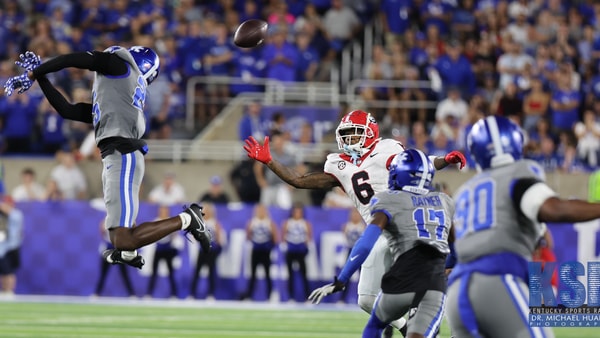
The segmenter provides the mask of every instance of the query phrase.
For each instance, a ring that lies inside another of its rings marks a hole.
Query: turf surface
[[[18,297],[8,300],[0,300],[0,337],[14,338],[21,337],[91,337],[100,338],[125,337],[129,338],[144,337],[231,337],[308,337],[312,338],[351,337],[359,337],[368,316],[351,305],[274,305],[266,303],[232,302],[210,302],[170,300],[161,301],[130,299],[98,299],[59,297]],[[555,329],[556,338],[600,338],[600,328],[576,328],[574,329]],[[439,338],[449,337],[449,329],[445,324]],[[398,332],[393,337],[401,337]]]

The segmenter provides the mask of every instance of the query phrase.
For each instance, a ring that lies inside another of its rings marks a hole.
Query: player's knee
[[[358,304],[361,309],[370,314],[373,308],[375,302],[376,296],[368,295],[359,295],[358,298]]]

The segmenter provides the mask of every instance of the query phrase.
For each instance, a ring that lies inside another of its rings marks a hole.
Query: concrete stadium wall
[[[223,176],[225,189],[234,202],[238,199],[230,183],[228,177],[234,163],[230,161],[192,161],[181,163],[177,163],[154,161],[147,161],[145,179],[141,199],[145,199],[151,188],[160,183],[165,172],[170,171],[175,172],[177,181],[185,187],[187,200],[194,201],[209,188],[209,178],[214,175]],[[37,158],[1,158],[0,162],[5,166],[5,187],[10,192],[20,181],[20,173],[22,169],[28,166],[36,170],[38,181],[45,184],[52,168],[56,165],[56,161],[52,158],[41,159]],[[562,196],[566,198],[579,198],[586,199],[587,195],[589,174],[581,173],[568,174],[560,173],[547,173],[547,183]],[[101,184],[101,173],[102,167],[100,162],[92,161],[83,161],[79,163],[87,178],[90,191],[90,197],[100,197],[102,193]],[[460,172],[456,170],[446,169],[436,173],[435,181],[447,183],[451,191],[455,191],[460,185],[473,175],[475,171]],[[300,201],[307,202],[309,197],[305,190],[297,190],[295,198]]]

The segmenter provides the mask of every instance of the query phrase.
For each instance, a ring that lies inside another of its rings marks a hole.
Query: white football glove
[[[335,276],[334,282],[323,286],[312,291],[308,298],[313,304],[319,304],[324,297],[340,291],[344,290],[345,284],[337,279]]]

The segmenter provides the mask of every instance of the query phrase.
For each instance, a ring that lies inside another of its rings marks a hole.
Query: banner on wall
[[[104,217],[104,213],[94,208],[87,202],[72,202],[21,203],[16,206],[25,214],[24,238],[21,250],[21,267],[17,275],[17,294],[71,295],[88,296],[94,293],[100,273],[101,261],[100,251],[101,243],[100,223]],[[218,299],[235,300],[245,292],[250,274],[250,247],[246,240],[245,230],[246,222],[252,217],[252,206],[234,205],[230,206],[217,206],[217,216],[226,233],[226,244],[217,261],[218,279],[214,297]],[[313,226],[313,239],[307,259],[307,272],[311,289],[332,281],[346,260],[347,250],[344,237],[341,230],[348,217],[348,211],[341,209],[325,209],[308,207],[305,214]],[[553,235],[557,262],[576,261],[600,261],[600,221],[574,224],[550,224],[549,228]],[[190,295],[192,276],[198,254],[198,244],[183,239],[183,234],[178,234],[179,252],[174,262],[177,296],[182,299]],[[273,263],[270,270],[274,285],[282,301],[289,299],[287,288],[288,275],[282,246],[278,246],[272,253]],[[141,270],[128,267],[127,271],[138,297],[146,294],[153,259],[155,244],[140,249],[147,262]],[[110,267],[102,296],[128,296],[119,272],[115,265]],[[166,266],[159,265],[159,275],[153,297],[170,297]],[[138,223],[154,219],[157,214],[156,206],[141,202]],[[269,298],[265,290],[264,273],[259,267],[258,274],[259,279],[255,291],[254,300],[265,300]],[[283,222],[289,215],[289,210],[270,208],[271,215],[280,230]],[[208,288],[206,267],[201,273],[200,282],[196,288],[201,299]],[[355,302],[357,274],[355,274],[346,297],[347,302]],[[299,276],[294,275],[297,281],[295,299],[300,301],[304,297]],[[339,300],[340,294],[329,297],[326,301],[334,302]],[[181,211],[181,207],[173,207],[171,215],[175,215]]]

